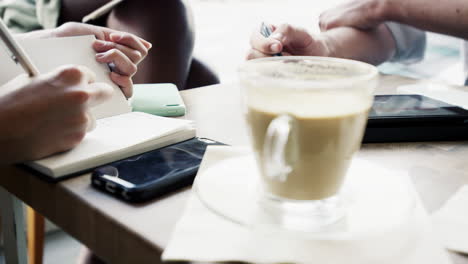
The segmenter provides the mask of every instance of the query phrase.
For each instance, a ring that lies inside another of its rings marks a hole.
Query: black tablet
[[[369,117],[363,141],[364,143],[383,142],[397,142],[430,141],[468,140],[468,111],[460,107],[420,95],[379,95],[375,97],[374,102],[369,114]]]

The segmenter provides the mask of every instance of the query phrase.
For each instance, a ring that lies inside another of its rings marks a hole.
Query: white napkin
[[[457,252],[468,254],[468,185],[465,185],[458,190],[456,194],[449,199],[441,208],[432,214],[433,225],[443,244],[448,249]]]
[[[220,261],[240,261],[254,263],[276,263],[280,262],[293,263],[319,263],[336,264],[340,263],[355,264],[392,264],[396,263],[403,264],[446,264],[450,263],[446,252],[432,235],[430,221],[418,198],[412,220],[417,221],[420,231],[416,237],[415,246],[404,254],[404,259],[397,259],[393,256],[386,255],[383,259],[375,260],[376,251],[384,252],[387,246],[392,246],[393,241],[383,237],[380,245],[368,245],[368,247],[362,248],[352,246],[344,247],[336,247],[333,241],[304,240],[296,237],[280,237],[257,233],[254,233],[249,229],[228,221],[213,213],[204,206],[197,196],[193,193],[187,204],[186,210],[177,225],[171,239],[162,256],[163,260],[215,262]],[[246,154],[245,150],[237,148],[225,147],[214,147],[207,150],[199,173],[203,173],[209,167],[222,160]],[[372,256],[371,260],[365,257]],[[406,233],[402,236],[410,235]]]

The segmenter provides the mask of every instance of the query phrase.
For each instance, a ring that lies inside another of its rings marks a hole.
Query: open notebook
[[[110,79],[108,66],[95,61],[95,52],[92,48],[93,36],[81,36],[77,37],[25,40],[19,42],[41,73],[48,72],[59,66],[67,64],[85,65],[96,74],[96,81],[109,83],[114,89],[114,93],[111,99],[99,105],[90,110],[97,120],[96,129],[88,133],[80,144],[72,150],[35,161],[27,162],[26,165],[35,169],[50,177],[51,180],[57,180],[74,173],[83,171],[106,163],[125,158],[192,138],[196,135],[191,121],[165,118],[138,112],[131,112],[131,108],[120,89]],[[10,59],[6,48],[0,46],[0,66],[2,70],[0,74],[0,85],[3,85],[24,71]],[[0,86],[0,95],[8,92]]]

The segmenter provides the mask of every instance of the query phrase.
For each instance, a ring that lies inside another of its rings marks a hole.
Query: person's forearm
[[[45,30],[38,30],[25,33],[15,34],[15,38],[20,39],[34,39],[47,38],[56,37],[55,30],[56,29],[47,29]]]
[[[16,162],[21,159],[18,157],[17,148],[11,146],[11,135],[8,130],[7,132],[6,130],[6,126],[7,128],[9,124],[4,122],[8,122],[11,121],[7,119],[3,113],[0,113],[0,121],[2,124],[2,128],[0,128],[0,146],[2,150],[0,152],[0,165],[4,165],[11,164]]]
[[[384,6],[382,9],[384,20],[389,20],[416,27],[421,29],[450,35],[466,39],[468,40],[468,0],[452,0],[448,1],[430,0],[374,0],[377,1],[382,1]]]
[[[322,35],[327,43],[330,50],[330,56],[335,57],[358,60],[377,65],[386,61],[392,57],[395,52],[395,42],[388,28],[384,25],[381,25],[373,30],[363,31],[348,27],[340,27],[324,32]]]
[[[21,138],[22,133],[19,132],[19,126],[22,122],[19,111],[15,111],[14,106],[12,108],[13,99],[8,93],[5,95],[0,95],[0,150],[0,165],[6,165],[15,163],[20,161],[24,161],[26,154],[22,153],[25,148],[23,144],[28,140]],[[8,83],[0,87],[0,88],[10,91],[14,89],[16,80],[13,80]]]

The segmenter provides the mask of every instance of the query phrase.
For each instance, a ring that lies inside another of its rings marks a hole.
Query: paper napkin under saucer
[[[294,237],[282,238],[254,233],[251,229],[243,227],[220,217],[205,207],[196,195],[192,193],[183,215],[177,225],[171,239],[162,256],[164,261],[173,260],[212,262],[225,261],[240,261],[254,263],[319,263],[336,264],[340,263],[353,264],[376,264],[375,259],[366,261],[365,256],[373,252],[371,248],[335,248],[332,243],[299,239]],[[379,264],[446,264],[450,263],[447,253],[433,235],[430,221],[418,198],[413,216],[417,220],[422,231],[418,233],[417,240],[414,247],[404,254],[404,259],[386,258],[378,261]],[[226,147],[212,147],[207,150],[199,174],[220,161],[230,158],[247,154],[245,149]],[[377,245],[380,251],[393,242],[382,238],[381,244]]]
[[[468,185],[465,185],[458,190],[456,194],[451,197],[441,208],[432,214],[433,225],[443,244],[448,249],[457,252],[468,254]]]

